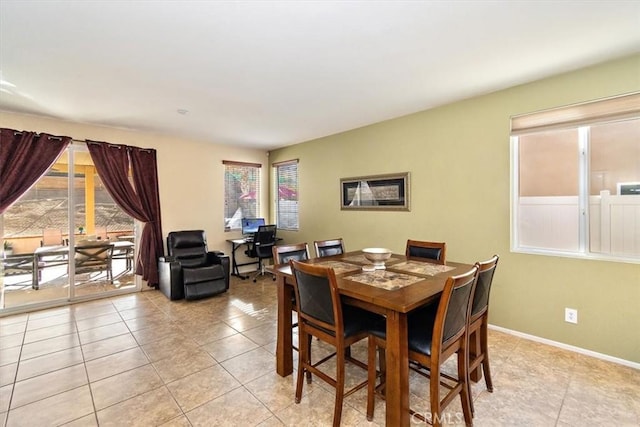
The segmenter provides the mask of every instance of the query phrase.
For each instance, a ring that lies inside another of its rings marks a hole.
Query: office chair
[[[259,276],[263,276],[267,273],[272,275],[275,281],[275,276],[273,272],[266,270],[263,260],[273,258],[272,248],[275,246],[277,229],[276,225],[265,225],[263,226],[259,226],[258,231],[254,235],[252,244],[245,252],[246,255],[252,258],[258,258],[258,269],[256,273],[253,277],[254,284]]]

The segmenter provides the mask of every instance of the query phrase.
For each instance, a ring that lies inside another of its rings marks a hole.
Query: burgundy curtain
[[[141,275],[143,279],[147,281],[149,286],[155,286],[159,283],[158,274],[158,259],[163,253],[156,155],[155,150],[143,149],[121,145],[114,145],[102,142],[87,141],[87,145],[97,171],[107,190],[119,206],[128,214],[140,221],[145,223],[139,245],[139,254],[136,264],[136,274]],[[134,186],[130,183],[128,174],[131,165]]]
[[[35,184],[40,177],[45,174],[71,141],[70,137],[63,136],[59,137],[46,134],[39,134],[32,132],[22,132],[11,129],[0,128],[0,214],[4,213],[14,202]]]

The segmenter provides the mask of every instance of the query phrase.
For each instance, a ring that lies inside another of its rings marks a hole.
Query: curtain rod
[[[108,145],[110,147],[119,148],[117,149],[128,148],[126,149],[134,148],[144,152],[152,153],[154,151],[153,149],[136,147],[124,145],[114,144],[106,142],[102,142],[87,140],[76,140],[74,139],[71,141],[76,142],[97,145],[98,145],[103,143]]]
[[[115,147],[119,149],[123,147],[130,148],[135,148],[141,151],[149,153],[153,153],[154,149],[135,147],[125,145],[121,145],[104,142],[111,147]],[[80,140],[72,138],[69,140],[73,143],[80,143],[93,144],[97,145],[101,143],[97,141],[84,140]],[[14,131],[14,135],[21,135],[25,133],[33,133],[37,136],[41,136],[42,133],[26,131]],[[50,135],[45,133],[49,138],[55,140],[62,141],[65,137]]]
[[[47,135],[50,139],[61,141],[65,138],[64,137],[56,136],[44,133],[46,134],[43,135]],[[29,133],[29,131],[14,131],[14,136],[18,135],[22,135],[25,133]],[[42,133],[32,132],[38,137],[42,135]]]

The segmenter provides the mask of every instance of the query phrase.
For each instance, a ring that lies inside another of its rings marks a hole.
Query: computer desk
[[[244,237],[243,238],[227,239],[227,243],[228,241],[232,247],[231,258],[232,264],[231,275],[239,278],[243,280],[249,277],[248,275],[242,275],[239,271],[239,267],[249,265],[258,264],[259,260],[247,262],[239,264],[237,263],[235,254],[237,249],[243,246],[247,246],[248,249],[249,244],[253,243],[253,237],[248,238]],[[281,238],[276,238],[276,241],[281,241]]]
[[[239,271],[239,267],[258,263],[258,261],[246,262],[247,263],[238,264],[236,260],[236,250],[242,246],[248,246],[252,241],[252,239],[244,238],[237,238],[235,239],[227,239],[227,242],[231,243],[232,249],[231,256],[232,264],[231,275],[238,277],[243,280],[247,278],[248,276],[241,275]]]

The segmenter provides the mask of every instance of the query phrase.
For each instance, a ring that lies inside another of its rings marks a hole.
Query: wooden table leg
[[[281,376],[289,376],[293,371],[293,365],[292,326],[291,318],[292,314],[292,286],[285,284],[285,279],[283,275],[277,274],[277,300],[278,304],[277,341],[276,357],[277,361],[277,373]]]
[[[387,314],[386,326],[387,330],[386,337],[386,389],[385,393],[386,403],[386,426],[410,426],[409,401],[409,376],[408,343],[407,314],[390,311]]]

